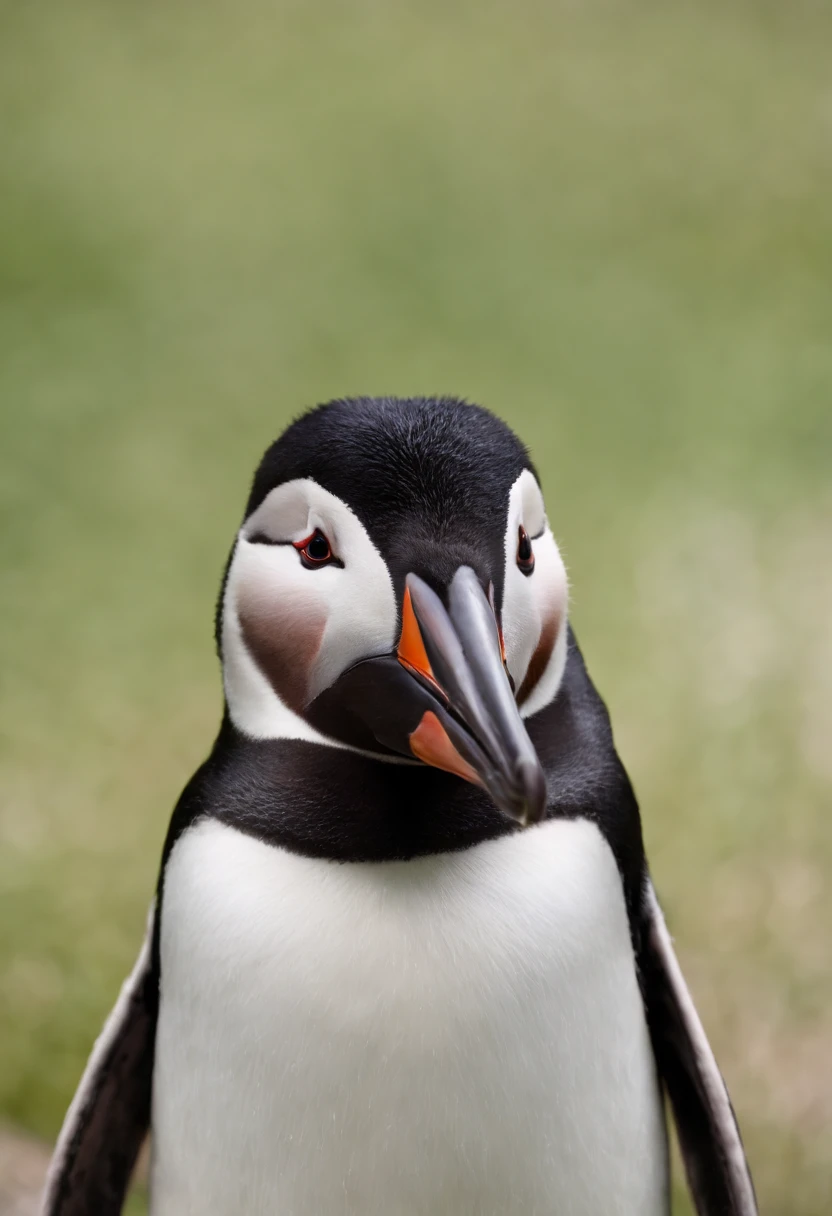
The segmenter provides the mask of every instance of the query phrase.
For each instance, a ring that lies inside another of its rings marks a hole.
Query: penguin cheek
[[[540,549],[541,560],[534,577],[541,576],[533,589],[540,622],[538,639],[529,661],[527,669],[517,693],[517,703],[522,707],[537,692],[545,696],[547,679],[551,687],[551,696],[555,689],[555,650],[566,624],[568,597],[566,572],[554,539],[549,534],[541,538]]]
[[[549,529],[534,542],[535,566],[533,574],[527,578],[509,564],[506,574],[503,611],[503,621],[508,669],[515,682],[517,703],[522,706],[540,682],[550,664],[558,639],[565,624],[568,598],[566,573],[558,548]]]
[[[540,634],[540,617],[530,588],[526,585],[531,581],[515,570],[509,570],[505,583],[502,617],[502,626],[507,668],[517,688],[523,681]]]
[[[537,644],[528,663],[525,674],[516,694],[517,705],[522,707],[539,683],[551,659],[558,635],[561,618],[557,612],[551,612],[544,618]]]
[[[309,672],[308,698],[310,702],[336,683],[340,677],[354,665],[368,658],[390,654],[395,644],[397,625],[397,608],[391,580],[382,559],[366,551],[358,553],[342,570],[333,570],[331,585],[327,588],[326,619],[319,647]],[[323,589],[326,571],[313,575]]]
[[[300,712],[309,701],[314,665],[320,650],[326,626],[327,614],[325,608],[311,596],[298,595],[289,599],[269,599],[250,594],[242,597],[238,605],[238,614],[244,642],[254,660],[282,701],[295,712]]]

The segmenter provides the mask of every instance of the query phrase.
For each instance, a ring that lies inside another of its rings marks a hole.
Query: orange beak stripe
[[[442,690],[432,670],[412,605],[410,591],[406,588],[402,608],[402,628],[396,655],[403,666],[427,680],[442,694]]]
[[[454,774],[477,785],[482,785],[481,779],[473,768],[456,749],[436,714],[426,710],[417,728],[409,736],[411,750],[417,758],[430,765]],[[412,605],[410,591],[406,588],[402,608],[402,628],[396,656],[405,668],[429,681],[444,698],[444,693],[434,674],[428,658],[421,633]]]
[[[419,725],[409,738],[411,750],[416,757],[426,763],[443,770],[454,774],[472,783],[482,786],[482,781],[474,769],[457,751],[436,715],[426,710]]]

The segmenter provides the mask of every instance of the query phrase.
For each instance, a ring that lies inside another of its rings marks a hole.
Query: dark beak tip
[[[452,740],[472,766],[492,800],[506,817],[524,827],[538,822],[544,817],[547,799],[546,779],[536,752],[519,713],[503,657],[500,634],[494,608],[473,568],[461,565],[449,583],[447,608],[430,585],[412,571],[407,574],[405,587],[431,672],[454,714],[445,718]],[[453,729],[460,721],[465,729]]]
[[[540,763],[536,758],[523,758],[517,762],[516,773],[518,790],[521,791],[522,811],[519,821],[523,827],[530,826],[541,821],[545,814],[547,798],[546,778]]]

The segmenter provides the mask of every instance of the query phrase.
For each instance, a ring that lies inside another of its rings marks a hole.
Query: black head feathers
[[[510,487],[523,469],[532,467],[526,447],[506,424],[483,408],[455,398],[360,398],[336,400],[317,407],[298,418],[266,452],[255,475],[246,510],[247,517],[276,485],[298,478],[311,478],[349,504],[381,549],[405,516],[412,527],[415,520],[437,538],[453,522],[503,517]]]

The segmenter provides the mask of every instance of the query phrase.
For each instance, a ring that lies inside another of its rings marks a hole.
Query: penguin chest
[[[532,1216],[647,1216],[667,1212],[665,1132],[655,1069],[636,977],[621,883],[612,853],[594,824],[558,820],[459,852],[399,862],[337,863],[303,857],[264,844],[212,819],[189,828],[175,846],[166,868],[161,930],[161,1003],[154,1074],[152,1206],[153,1216]]]

